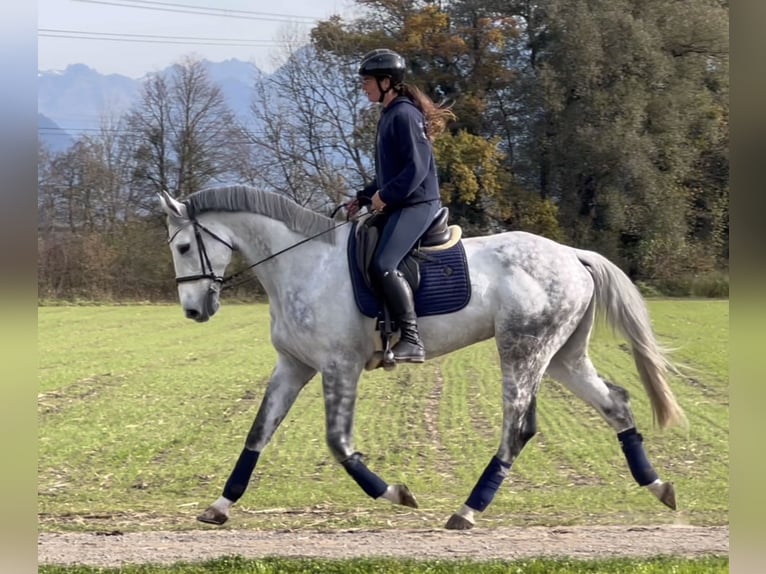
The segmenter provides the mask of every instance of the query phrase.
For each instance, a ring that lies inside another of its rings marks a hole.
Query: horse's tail
[[[667,358],[667,351],[660,346],[654,335],[645,302],[639,291],[624,272],[618,267],[600,254],[590,251],[576,249],[577,258],[589,269],[594,281],[596,307],[611,328],[618,331],[630,343],[638,373],[652,405],[654,420],[662,428],[685,422],[685,416],[666,380],[666,375],[669,371],[680,375],[678,368]]]

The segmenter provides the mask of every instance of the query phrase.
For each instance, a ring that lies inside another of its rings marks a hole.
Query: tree
[[[163,240],[165,228],[156,208],[155,192],[165,187],[174,195],[185,195],[205,186],[231,179],[238,181],[249,154],[249,141],[225,104],[220,89],[209,82],[203,64],[186,59],[167,74],[156,75],[146,80],[142,101],[122,120],[103,119],[99,133],[80,137],[64,154],[52,155],[44,149],[40,150],[39,186],[40,221],[38,275],[43,295],[63,297],[138,297],[154,294],[169,295],[173,283],[167,281],[171,265],[168,251],[147,248]]]
[[[520,139],[513,155],[514,172],[522,184],[558,204],[560,221],[572,243],[598,250],[623,263],[636,277],[653,278],[694,269],[701,251],[694,230],[708,215],[714,219],[701,225],[721,238],[725,229],[726,179],[724,172],[727,125],[727,14],[721,3],[710,0],[676,3],[655,1],[560,0],[542,3],[524,2],[496,3],[497,8],[518,16],[527,46],[526,65],[516,66],[525,71],[522,96],[525,139]],[[704,186],[706,199],[697,202],[693,181],[706,169],[715,170]],[[691,205],[703,206],[704,217],[689,210]]]
[[[257,79],[252,106],[253,128],[245,131],[237,122],[201,63],[188,57],[167,73],[153,75],[145,82],[141,100],[125,118],[103,120],[99,133],[81,137],[66,153],[39,152],[39,274],[42,294],[74,296],[173,292],[164,279],[169,263],[166,251],[145,248],[161,240],[165,229],[156,213],[155,192],[162,188],[179,197],[209,185],[242,180],[286,195],[316,210],[329,211],[371,180],[377,110],[362,94],[356,73],[361,56],[371,48],[388,47],[403,53],[410,66],[408,78],[436,101],[451,103],[459,118],[434,145],[443,200],[451,209],[451,217],[472,235],[519,228],[601,252],[620,263],[635,278],[662,284],[680,276],[724,268],[728,263],[728,2],[716,0],[665,2],[658,0],[456,0],[436,3],[423,0],[357,0],[366,12],[349,23],[335,16],[313,28],[310,46],[299,47],[294,38],[279,72]]]
[[[185,196],[204,187],[236,178],[248,153],[249,142],[244,130],[226,104],[220,88],[211,82],[202,62],[187,57],[174,66],[171,72],[152,75],[144,84],[142,100],[128,116],[129,131],[135,139],[134,152],[134,175],[137,184],[142,185],[147,195],[164,189],[175,196]]]
[[[466,131],[461,131],[453,135],[449,133],[434,142],[434,152],[438,160],[438,167],[441,197],[444,204],[450,206],[451,219],[462,226],[468,235],[477,235],[493,228],[495,223],[508,217],[507,208],[498,191],[508,187],[508,174],[503,165],[503,157],[498,151],[498,143],[496,139],[487,139],[470,134]]]
[[[511,178],[503,166],[506,156],[496,135],[504,133],[505,125],[498,126],[495,106],[486,103],[500,100],[499,95],[513,83],[513,76],[507,64],[507,39],[515,35],[514,21],[486,10],[476,2],[451,2],[442,8],[428,2],[380,0],[373,2],[359,2],[369,9],[368,14],[348,24],[337,17],[321,23],[312,31],[313,42],[318,50],[330,53],[356,67],[362,55],[373,48],[386,47],[401,53],[408,62],[410,80],[437,102],[451,101],[458,120],[449,126],[450,133],[434,147],[445,202],[452,203],[452,213],[455,219],[473,232],[487,231],[493,222],[504,217],[501,195],[511,189]],[[373,130],[372,122],[365,122],[359,129]],[[473,165],[479,159],[483,165]]]
[[[354,190],[361,188],[368,178],[371,139],[359,128],[360,124],[369,125],[372,121],[352,64],[349,60],[311,46],[304,46],[289,53],[285,62],[274,75],[257,79],[251,108],[256,128],[252,134],[253,150],[250,164],[253,171],[252,182],[288,196],[302,205],[326,211],[347,200]]]

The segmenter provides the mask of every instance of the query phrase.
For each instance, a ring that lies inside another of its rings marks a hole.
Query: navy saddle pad
[[[469,273],[462,241],[446,250],[424,252],[426,260],[418,259],[420,270],[420,286],[414,294],[415,309],[418,316],[439,315],[458,311],[467,305],[471,294]],[[361,313],[372,318],[383,316],[383,303],[366,284],[355,258],[356,234],[352,231],[349,235],[347,255],[355,301]]]

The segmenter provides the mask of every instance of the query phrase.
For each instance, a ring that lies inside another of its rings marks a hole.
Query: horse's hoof
[[[677,510],[676,501],[675,491],[672,483],[667,482],[662,484],[663,488],[658,497],[661,502],[673,510]]]
[[[203,513],[197,516],[197,520],[204,523],[218,525],[223,525],[228,519],[228,515],[211,506],[206,509]]]
[[[417,502],[414,496],[405,484],[401,484],[397,486],[399,498],[399,504],[408,507],[417,509],[419,507]]]
[[[474,523],[461,516],[457,514],[453,514],[446,523],[445,528],[451,530],[468,530],[473,528]]]

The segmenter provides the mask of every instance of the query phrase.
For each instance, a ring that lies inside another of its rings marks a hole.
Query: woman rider
[[[376,49],[365,55],[359,69],[363,90],[371,102],[383,104],[377,128],[375,163],[376,176],[372,183],[363,189],[348,206],[349,215],[353,216],[361,205],[371,204],[373,211],[384,213],[387,217],[370,269],[381,287],[385,303],[400,327],[400,341],[392,348],[396,362],[419,362],[425,361],[425,351],[418,332],[413,295],[409,284],[397,268],[432,222],[441,204],[435,164],[431,141],[444,130],[447,121],[456,117],[449,109],[439,107],[417,88],[404,82],[406,63],[402,56],[388,49]]]

